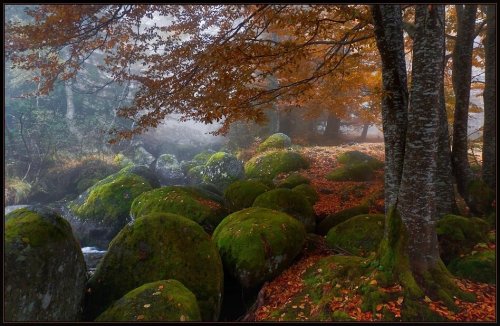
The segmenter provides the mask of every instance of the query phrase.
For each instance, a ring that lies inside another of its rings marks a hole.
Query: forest
[[[3,322],[197,322],[496,322],[496,4],[114,4],[4,4],[4,243]]]

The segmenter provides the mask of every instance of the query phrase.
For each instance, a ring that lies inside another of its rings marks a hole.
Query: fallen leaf
[[[369,284],[372,285],[377,285],[378,284],[377,280],[374,279],[370,281]]]
[[[398,297],[397,302],[400,306],[403,302],[404,300],[404,298],[403,297]]]
[[[137,320],[142,320],[146,317],[143,315],[138,315],[136,319]]]
[[[152,305],[150,304],[144,304],[143,308],[144,306],[144,308],[148,308]]]
[[[376,311],[378,311],[382,310],[383,306],[383,304],[378,304],[376,307]]]

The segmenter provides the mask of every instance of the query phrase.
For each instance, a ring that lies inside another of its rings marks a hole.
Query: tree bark
[[[406,144],[403,170],[399,192],[397,209],[406,228],[412,231],[409,235],[407,248],[413,272],[422,275],[429,270],[437,268],[440,259],[437,235],[435,227],[438,218],[437,213],[437,200],[436,183],[438,170],[437,157],[438,151],[440,120],[440,85],[438,81],[443,80],[444,22],[444,5],[417,5],[415,15],[415,34],[413,51],[412,84],[406,136]]]
[[[329,140],[336,140],[339,138],[340,134],[340,125],[341,127],[340,119],[338,119],[335,113],[329,111],[327,121],[327,125],[324,132],[324,137]]]
[[[76,126],[74,118],[75,112],[74,100],[73,91],[70,82],[66,80],[64,87],[66,98],[66,116],[65,114],[67,124],[70,131],[77,139],[79,144],[81,144],[83,136],[82,135]],[[69,50],[66,50],[67,57],[69,57]]]
[[[486,37],[484,41],[485,55],[485,77],[484,102],[484,117],[483,140],[483,157],[482,178],[485,183],[494,190],[496,189],[496,100],[496,22],[495,5],[486,5],[486,16],[487,24]]]
[[[367,135],[368,130],[370,126],[370,124],[364,124],[363,127],[362,132],[360,136],[360,141],[362,142],[366,141]]]
[[[374,5],[372,9],[377,47],[381,55],[382,63],[382,77],[384,94],[382,100],[382,116],[385,147],[385,179],[384,183],[385,193],[385,210],[387,215],[390,208],[396,204],[401,179],[405,149],[405,138],[407,126],[407,117],[408,97],[406,67],[404,52],[404,45],[401,10],[400,5]]]
[[[475,209],[472,203],[467,189],[468,185],[473,178],[468,159],[468,114],[470,95],[470,91],[472,68],[472,56],[477,5],[456,5],[457,19],[457,35],[453,52],[452,80],[455,97],[455,106],[453,132],[452,164],[458,191],[473,212]]]

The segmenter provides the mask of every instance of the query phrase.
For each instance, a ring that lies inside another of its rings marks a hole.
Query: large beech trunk
[[[444,5],[416,5],[411,95],[407,109],[406,75],[404,67],[403,28],[400,5],[374,5],[372,9],[377,44],[382,60],[384,97],[382,104],[382,113],[386,146],[386,174],[385,181],[386,219],[384,236],[378,252],[379,268],[378,279],[387,285],[396,282],[403,286],[405,295],[403,310],[405,320],[425,320],[430,309],[419,302],[425,294],[443,301],[450,307],[454,307],[453,296],[470,299],[458,289],[440,258],[435,224],[445,208],[439,202],[443,193],[450,197],[449,187],[444,187],[438,173],[451,167],[450,156],[438,153],[440,149],[446,149],[449,143],[444,141],[447,130],[444,120],[442,88],[444,67]]]

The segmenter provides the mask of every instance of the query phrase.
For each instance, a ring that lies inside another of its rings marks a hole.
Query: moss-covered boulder
[[[4,236],[4,320],[11,321],[77,321],[81,316],[85,288],[86,270],[84,259],[80,248],[73,234],[69,223],[53,211],[44,208],[32,206],[11,211],[6,217]]]
[[[374,169],[378,169],[383,167],[383,162],[380,161],[362,152],[358,151],[349,151],[341,154],[337,157],[337,161],[342,164],[348,165],[352,165],[362,163],[368,163],[368,165]]]
[[[316,229],[316,233],[322,235],[326,235],[331,228],[345,221],[350,218],[355,216],[369,213],[369,209],[368,205],[359,205],[349,208],[345,209],[333,214],[326,216],[322,221],[318,223]]]
[[[304,197],[309,201],[311,205],[313,205],[319,200],[319,196],[315,189],[310,185],[308,184],[300,184],[292,189],[292,191]]]
[[[162,183],[167,185],[178,184],[184,184],[184,174],[179,163],[174,155],[170,154],[164,154],[159,156],[155,164],[155,171],[159,178]]]
[[[284,212],[295,218],[303,224],[307,232],[314,232],[316,225],[314,212],[310,203],[307,198],[298,193],[286,188],[280,188],[271,190],[260,195],[256,198],[252,206],[255,207],[262,207]]]
[[[366,256],[372,252],[376,252],[382,239],[384,231],[384,225],[385,215],[381,214],[368,214],[366,215],[360,215],[352,217],[330,229],[326,237],[327,242],[330,247],[335,249],[335,248],[339,247],[357,256]]]
[[[471,251],[474,246],[478,243],[488,241],[489,224],[481,218],[470,218],[449,214],[440,219],[436,225],[436,230],[438,235],[440,250],[440,255],[443,262],[448,263],[455,258],[456,258]]]
[[[144,165],[149,167],[155,160],[155,157],[150,153],[143,147],[139,145],[134,151],[131,159],[135,164],[140,165]]]
[[[121,170],[117,173],[102,180],[90,188],[83,194],[73,201],[69,203],[69,210],[75,216],[70,221],[82,246],[96,246],[102,248],[106,248],[110,241],[120,230],[125,225],[131,221],[129,214],[130,208],[134,199],[144,192],[151,190],[160,183],[152,178],[147,168],[135,167],[131,166]]]
[[[241,210],[245,208],[251,207],[256,197],[269,190],[269,187],[258,181],[244,180],[240,180],[233,183],[227,187],[224,193],[224,197],[227,207],[230,212],[233,212]]]
[[[214,321],[218,319],[223,289],[223,272],[221,260],[217,249],[207,233],[195,222],[179,215],[164,213],[154,213],[139,218],[131,224],[124,227],[111,243],[108,251],[99,265],[95,273],[88,283],[86,312],[85,316],[87,320],[92,320],[104,311],[107,307],[130,291],[146,283],[169,279],[178,280],[196,296],[203,321]]]
[[[346,165],[341,166],[335,169],[326,175],[326,178],[331,181],[368,181],[373,179],[375,175],[375,169],[370,163],[366,162],[360,162],[362,163],[357,163]]]
[[[194,294],[179,281],[171,279],[158,281],[145,284],[129,292],[114,303],[95,320],[97,321],[201,321],[200,311]]]
[[[486,251],[474,252],[464,256],[453,259],[448,266],[447,266],[450,272],[459,277],[478,282],[496,284],[496,273],[495,250],[484,250]]]
[[[245,164],[245,173],[248,178],[272,179],[280,173],[296,171],[307,168],[309,165],[308,161],[299,153],[291,151],[271,151],[273,152],[268,152],[255,156]]]
[[[201,225],[207,232],[211,233],[220,222],[226,214],[224,207],[218,202],[212,199],[203,192],[197,189],[179,186],[166,186],[142,193],[133,201],[130,211],[130,216],[134,219],[153,213],[169,213],[181,215],[190,219]]]
[[[306,234],[303,224],[285,213],[258,207],[253,207],[233,213],[224,219],[214,232],[213,237],[227,271],[245,287],[249,288],[260,285],[276,276],[290,264],[300,251],[305,241]]]
[[[205,169],[204,165],[200,165],[192,167],[188,170],[186,175],[189,183],[193,185],[202,183],[204,178],[205,170]]]
[[[292,173],[280,182],[279,181],[278,187],[283,188],[287,188],[291,189],[299,185],[304,184],[309,184],[310,180],[306,177],[298,173]]]
[[[257,150],[258,152],[262,152],[271,149],[284,149],[290,147],[292,143],[290,137],[289,138],[286,134],[280,133],[275,133],[267,138],[267,139],[258,146]]]
[[[210,157],[206,163],[203,170],[202,177],[203,182],[215,185],[219,190],[223,191],[228,185],[244,176],[244,172],[243,163],[234,155],[224,152],[217,152]]]

